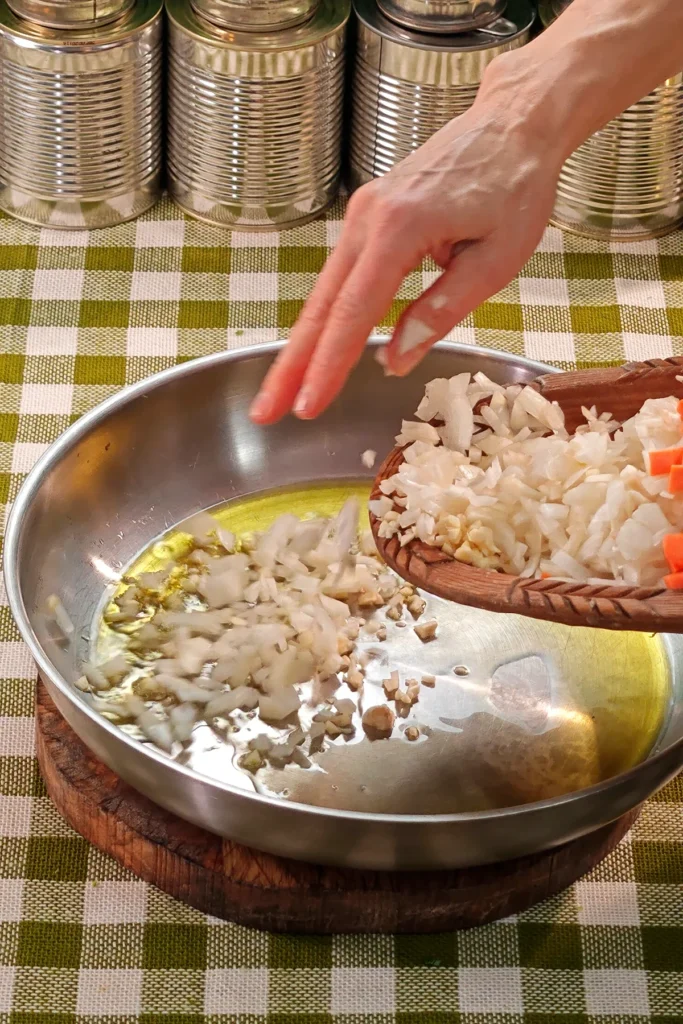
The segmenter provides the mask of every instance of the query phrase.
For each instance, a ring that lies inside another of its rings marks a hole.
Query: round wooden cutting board
[[[89,842],[106,852],[140,878],[201,911],[248,926],[279,932],[320,933],[378,932],[393,933],[426,933],[468,928],[516,914],[569,886],[599,863],[613,850],[637,818],[638,810],[596,832],[550,852],[492,866],[441,872],[382,872],[345,870],[289,861],[237,845],[181,820],[134,791],[94,757],[58,713],[43,684],[37,686],[37,756],[49,795],[67,822]]]

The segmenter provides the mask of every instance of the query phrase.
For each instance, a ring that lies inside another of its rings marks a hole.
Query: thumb
[[[459,247],[449,264],[437,281],[403,312],[386,351],[386,367],[388,372],[400,376],[408,374],[424,357],[431,347],[482,303],[495,294],[514,276],[515,268],[501,261],[499,248],[492,238]]]

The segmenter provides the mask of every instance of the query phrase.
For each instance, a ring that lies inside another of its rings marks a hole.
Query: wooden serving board
[[[599,863],[613,850],[637,818],[638,810],[596,832],[553,851],[497,865],[462,870],[400,873],[344,870],[289,861],[237,845],[183,821],[133,790],[93,756],[60,715],[41,681],[37,688],[37,756],[49,795],[68,823],[88,841],[108,854],[140,878],[201,911],[267,931],[328,934],[357,932],[424,933],[469,928],[516,914],[569,886]]]

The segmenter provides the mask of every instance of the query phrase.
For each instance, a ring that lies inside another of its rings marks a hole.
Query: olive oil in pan
[[[387,641],[369,637],[358,645],[377,652],[368,666],[353,738],[339,737],[314,758],[312,768],[265,766],[254,777],[237,765],[249,739],[264,731],[277,740],[287,733],[242,714],[238,732],[197,725],[190,744],[178,758],[200,773],[245,789],[255,789],[273,796],[328,807],[382,813],[425,814],[467,812],[507,807],[559,796],[596,784],[634,766],[650,754],[664,726],[671,701],[671,682],[667,657],[659,637],[572,627],[455,605],[424,594],[428,606],[424,616],[438,619],[437,640],[423,645],[413,630],[409,615],[403,628],[387,619]],[[353,493],[365,504],[369,491],[367,482],[344,482],[307,485],[252,495],[209,510],[228,529],[238,535],[266,529],[282,514],[332,516]],[[421,687],[419,699],[405,718],[397,717],[392,739],[369,741],[359,723],[363,709],[386,701],[381,683],[395,669],[403,679],[435,675],[435,688]],[[130,575],[159,569],[188,548],[182,524],[150,545],[127,570]],[[102,656],[115,650],[120,642],[100,620],[96,654]],[[412,725],[420,729],[419,741],[409,743],[404,731]],[[317,709],[303,705],[302,716],[309,720]],[[336,695],[359,698],[342,687]]]

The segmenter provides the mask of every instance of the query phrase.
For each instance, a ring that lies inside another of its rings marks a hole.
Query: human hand
[[[325,266],[290,336],[289,343],[271,368],[251,409],[252,420],[265,424],[275,422],[291,409],[300,419],[314,419],[336,398],[361,354],[372,329],[386,313],[404,278],[429,254],[444,272],[402,315],[384,354],[386,372],[405,376],[419,362],[431,346],[483,302],[505,286],[533,254],[552,210],[562,159],[516,115],[498,97],[498,102],[477,101],[471,110],[449,124],[385,176],[362,187],[351,197],[340,241]]]

